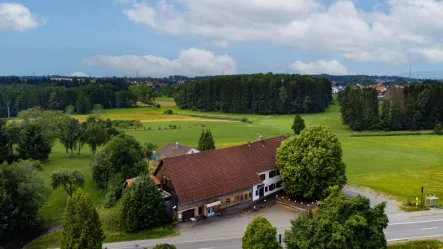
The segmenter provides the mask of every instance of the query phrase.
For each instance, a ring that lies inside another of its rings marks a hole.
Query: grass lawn
[[[443,136],[426,135],[412,136],[405,135],[389,136],[354,136],[352,131],[341,123],[340,117],[339,106],[331,105],[325,113],[301,115],[305,120],[307,126],[320,124],[329,126],[340,139],[344,154],[344,161],[347,166],[347,175],[349,184],[362,186],[383,192],[401,200],[413,200],[419,195],[422,184],[425,188],[425,192],[443,197]],[[204,113],[208,115],[227,115],[240,118],[246,117],[253,122],[247,123],[191,117],[188,115],[201,113],[188,110],[182,110],[175,106],[162,106],[161,108],[147,107],[107,110],[106,118],[114,119],[141,120],[144,124],[144,130],[135,131],[130,129],[126,131],[142,143],[151,142],[162,146],[168,142],[179,142],[187,145],[196,146],[202,129],[211,129],[217,148],[228,147],[256,140],[256,134],[260,133],[265,138],[291,134],[291,126],[295,115],[270,115]],[[118,214],[117,208],[109,209],[102,208],[104,201],[104,194],[95,187],[89,167],[89,148],[85,146],[81,156],[71,158],[66,155],[63,147],[58,144],[54,147],[48,162],[43,165],[44,170],[38,174],[49,184],[49,173],[58,168],[79,169],[86,177],[85,191],[92,197],[99,211],[107,238],[107,242],[124,240],[148,238],[170,235],[173,231],[167,228],[128,235],[120,232],[114,222]],[[47,201],[40,211],[45,219],[45,227],[60,224],[67,196],[61,188],[52,192]],[[180,130],[163,129],[170,125],[180,126]],[[173,110],[174,115],[164,115],[163,112],[169,109]],[[87,115],[78,115],[77,119],[86,120]],[[162,101],[171,101],[171,99],[162,99]],[[47,235],[41,240],[47,240]]]

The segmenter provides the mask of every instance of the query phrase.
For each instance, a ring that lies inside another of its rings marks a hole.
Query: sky
[[[113,76],[140,76],[162,77],[172,75],[195,76],[263,72],[313,74],[325,73],[339,75],[352,74],[408,76],[411,65],[414,78],[417,73],[443,77],[443,2],[439,0],[158,0],[81,0],[71,1],[49,0],[0,0],[0,75],[32,75]]]

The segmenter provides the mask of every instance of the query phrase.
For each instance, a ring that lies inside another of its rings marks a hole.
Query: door
[[[211,208],[208,208],[208,216],[207,214],[208,218],[210,216],[214,216],[215,214],[215,209],[213,207],[209,207]]]
[[[260,198],[264,196],[264,188],[261,188],[259,192],[259,196]]]
[[[194,209],[190,209],[192,210],[188,210],[182,213],[182,220],[184,221],[194,217]]]

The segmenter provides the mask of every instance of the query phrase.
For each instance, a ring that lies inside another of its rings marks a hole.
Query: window
[[[236,196],[235,199],[237,201],[239,201],[239,196]]]
[[[266,175],[265,174],[261,174],[260,177],[263,182],[266,178]]]
[[[265,187],[265,192],[268,192],[268,186]]]
[[[279,188],[282,187],[282,181],[278,181],[280,182],[277,182],[277,186],[275,187]]]
[[[230,205],[230,198],[229,198],[227,199],[226,200],[226,205]]]
[[[240,198],[241,201],[243,201],[243,195],[241,195]]]
[[[280,176],[280,171],[278,169],[276,172],[277,177],[279,174]]]
[[[247,199],[248,197],[248,195],[246,193],[244,196],[244,199]]]
[[[198,215],[202,215],[203,209],[203,207],[199,207],[198,210]]]
[[[271,171],[270,173],[269,171],[269,178],[271,178],[275,177],[276,173],[275,171]]]
[[[249,193],[249,198],[252,198],[252,193]],[[258,191],[256,191],[256,196],[258,193]]]
[[[269,187],[269,191],[273,191],[275,188],[275,184],[271,184]]]
[[[259,195],[259,191],[257,189],[255,192],[255,196],[258,196]]]

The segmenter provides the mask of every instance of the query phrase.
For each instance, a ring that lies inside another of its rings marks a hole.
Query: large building
[[[275,163],[276,151],[285,137],[278,137],[233,147],[162,159],[154,174],[159,179],[162,189],[171,194],[171,202],[174,207],[174,216],[176,220],[181,221],[196,217],[208,217],[218,214],[225,208],[247,202],[255,201],[283,189],[280,175]]]

